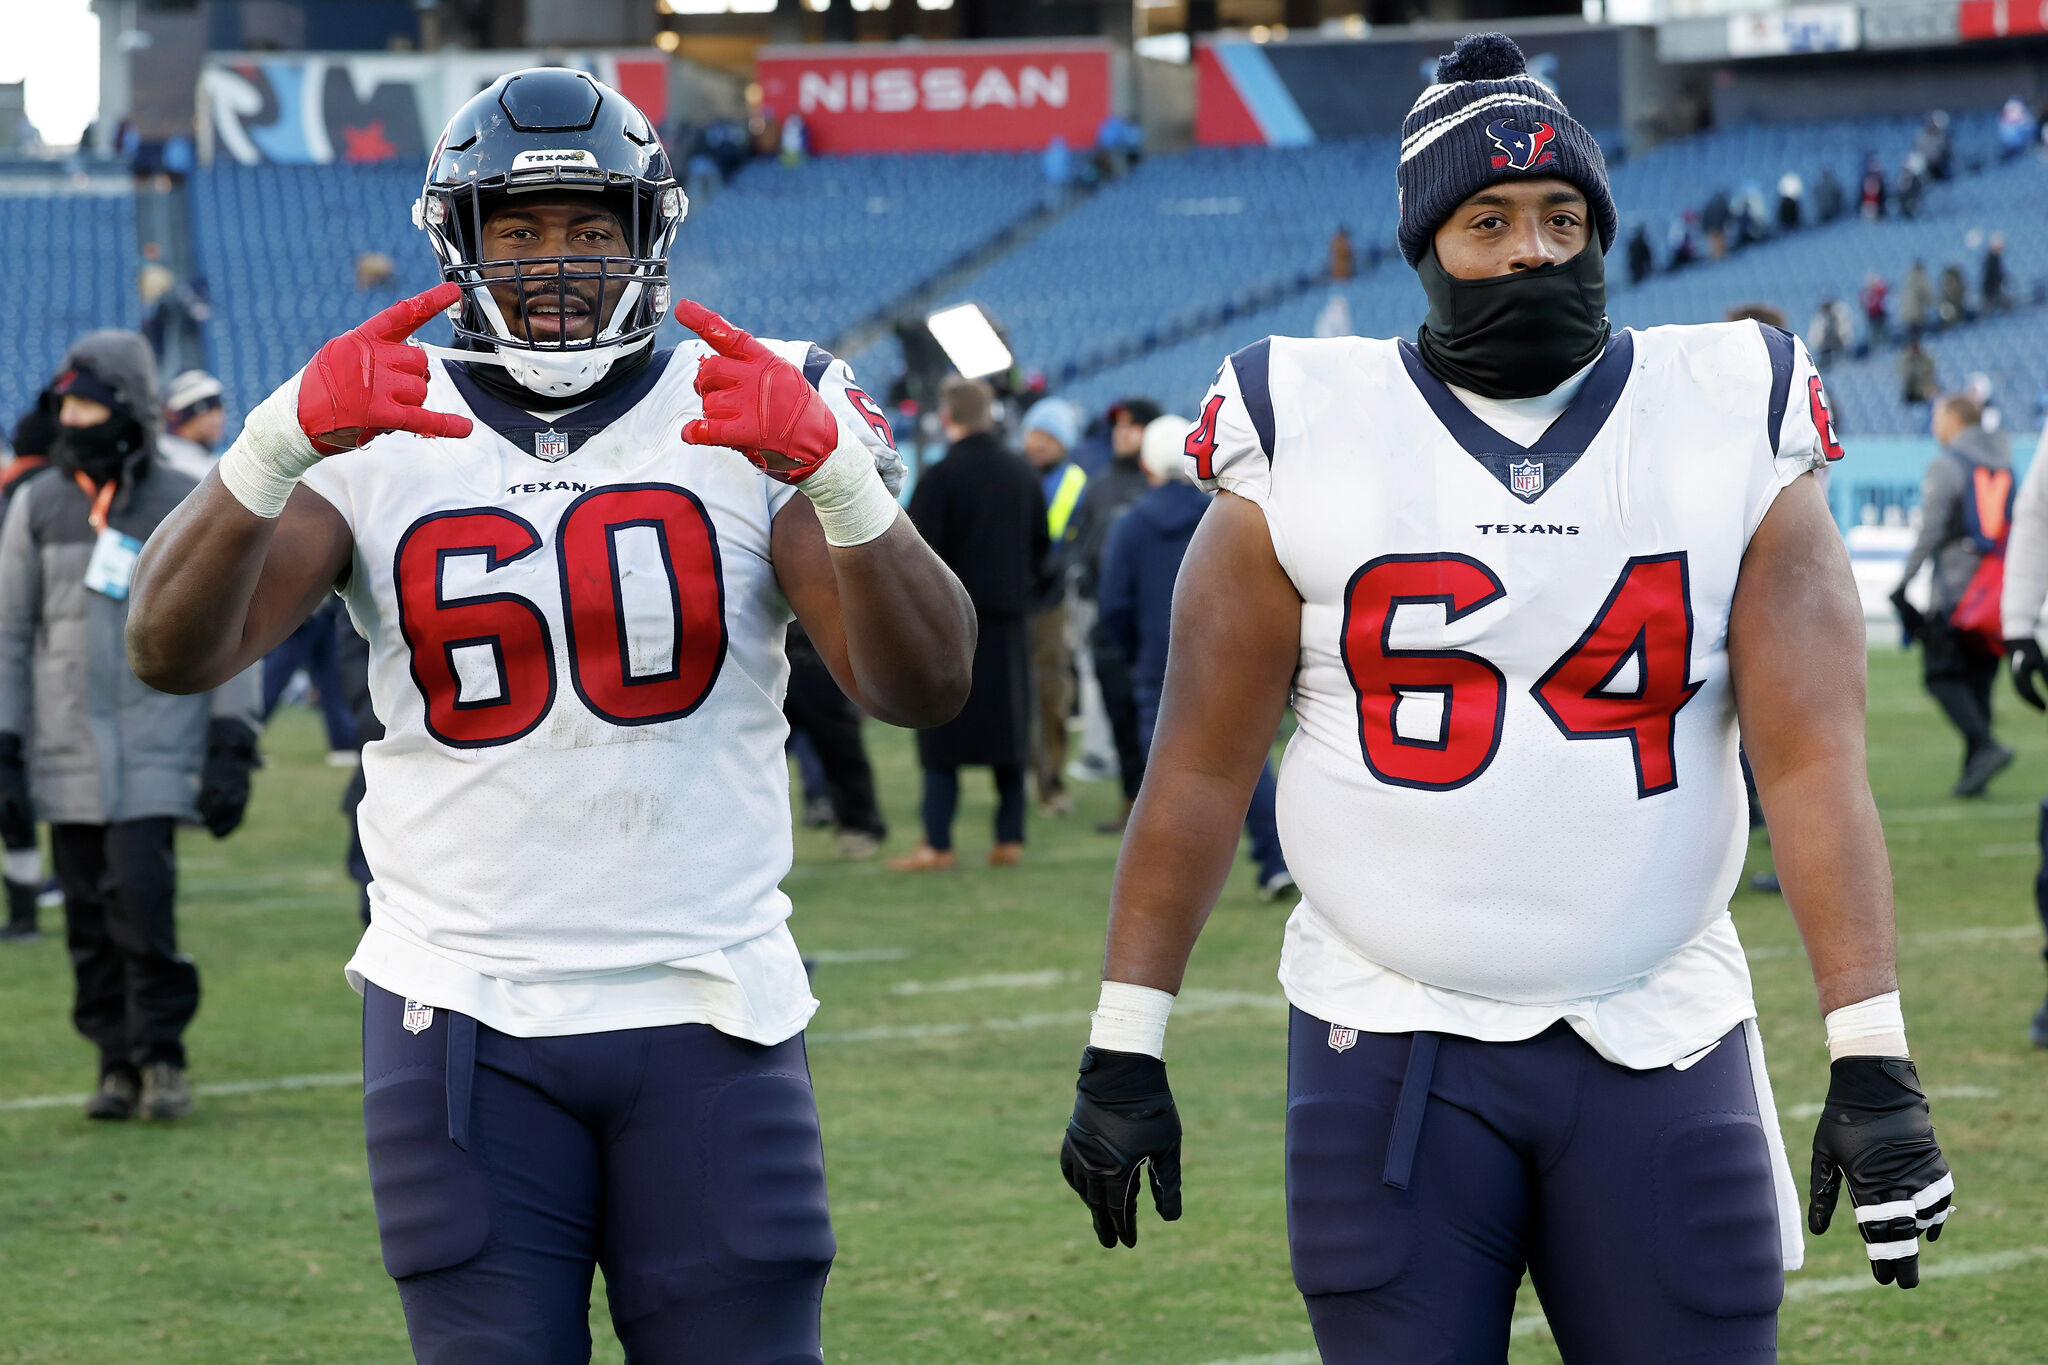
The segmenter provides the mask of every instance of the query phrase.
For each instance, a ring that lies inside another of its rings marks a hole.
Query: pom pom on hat
[[[1440,84],[1477,80],[1498,80],[1522,74],[1526,71],[1526,58],[1512,38],[1498,31],[1469,35],[1459,40],[1450,53],[1439,58],[1435,71],[1435,81]]]

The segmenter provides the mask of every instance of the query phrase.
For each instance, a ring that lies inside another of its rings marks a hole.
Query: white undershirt
[[[797,946],[786,924],[722,951],[644,967],[534,982],[508,980],[482,974],[440,955],[375,920],[375,886],[371,887],[374,919],[345,970],[349,983],[360,995],[365,979],[404,999],[464,1014],[498,1031],[516,1037],[552,1037],[684,1024],[707,1024],[730,1036],[765,1045],[777,1044],[801,1031],[817,1008]]]
[[[1590,371],[1598,361],[1597,357],[1550,392],[1532,397],[1517,399],[1496,399],[1453,385],[1445,385],[1471,412],[1500,434],[1526,447],[1532,445],[1576,397]]]

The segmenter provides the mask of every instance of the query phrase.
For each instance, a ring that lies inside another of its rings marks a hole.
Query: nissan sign
[[[765,110],[779,118],[799,115],[809,132],[812,150],[822,153],[932,151],[1038,150],[1058,135],[1075,148],[1092,146],[1100,123],[1113,109],[1113,57],[1106,42],[1009,43],[984,41],[899,47],[870,44],[762,48],[756,70]]]

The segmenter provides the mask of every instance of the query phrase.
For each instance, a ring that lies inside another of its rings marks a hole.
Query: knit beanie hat
[[[1520,177],[1556,177],[1572,183],[1586,195],[1604,254],[1617,234],[1617,218],[1601,150],[1592,136],[1570,116],[1559,95],[1527,74],[1524,54],[1510,37],[1497,32],[1468,35],[1437,63],[1434,82],[1419,95],[1404,121],[1397,179],[1400,209],[1397,241],[1411,267],[1428,251],[1435,232],[1462,201],[1489,185]]]

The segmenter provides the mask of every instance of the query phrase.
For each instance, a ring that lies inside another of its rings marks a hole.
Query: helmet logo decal
[[[1494,120],[1488,127],[1488,134],[1497,150],[1490,160],[1493,168],[1526,171],[1542,166],[1556,164],[1557,157],[1550,145],[1556,136],[1554,126],[1542,121],[1529,125],[1510,117]]]
[[[542,167],[567,165],[581,168],[596,169],[598,165],[597,157],[590,151],[583,149],[537,149],[517,152],[512,161],[511,168],[512,172]]]

